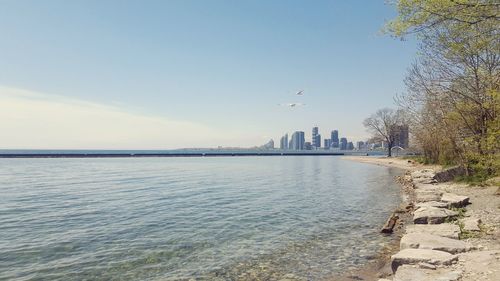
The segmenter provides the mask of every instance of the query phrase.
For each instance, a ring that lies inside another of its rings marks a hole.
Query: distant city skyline
[[[396,16],[394,8],[381,1],[354,2],[350,1],[257,1],[237,2],[225,0],[213,1],[108,1],[84,0],[21,1],[8,0],[0,2],[0,33],[7,35],[0,38],[0,130],[2,134],[0,149],[170,149],[190,147],[253,147],[274,139],[286,132],[303,131],[313,146],[309,136],[312,127],[337,128],[343,136],[355,142],[370,137],[361,124],[363,120],[378,108],[387,106],[394,95],[404,90],[403,79],[406,71],[415,56],[416,48],[412,38],[404,42],[379,34],[384,22]],[[322,132],[320,144],[332,137]],[[303,104],[295,107],[279,106],[290,103]]]

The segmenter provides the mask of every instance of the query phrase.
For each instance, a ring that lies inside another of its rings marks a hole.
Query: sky
[[[333,0],[328,1],[262,0],[245,1],[215,0],[126,1],[98,0],[0,0],[0,149],[168,149],[190,147],[249,147],[263,144],[272,138],[278,145],[281,135],[299,130],[304,131],[308,141],[313,126],[317,126],[325,139],[333,128],[353,142],[370,137],[362,125],[362,120],[381,107],[394,107],[393,96],[404,91],[403,79],[416,54],[416,44],[413,40],[402,41],[380,33],[382,26],[396,15],[394,8],[382,0],[350,1]],[[295,109],[280,105],[294,102],[306,104]],[[304,90],[304,96],[294,95],[298,90]]]

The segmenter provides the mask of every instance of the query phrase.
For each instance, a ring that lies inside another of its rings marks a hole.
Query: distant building
[[[288,134],[285,134],[282,138],[281,136],[280,143],[280,149],[284,150],[288,150],[289,149],[288,138]]]
[[[270,140],[265,144],[260,147],[262,149],[274,149],[274,140],[272,139]]]
[[[333,130],[331,133],[331,147],[336,148],[340,147],[339,146],[339,139],[338,130]]]
[[[305,135],[303,131],[297,131],[292,134],[291,139],[289,143],[289,149],[296,150],[303,150],[304,148],[305,139]]]
[[[310,143],[312,142],[305,142],[304,145],[304,149],[307,150],[312,150],[313,148],[312,144]]]
[[[313,127],[312,132],[312,147],[315,148],[320,148],[321,146],[321,136],[318,131],[318,127]]]
[[[347,139],[345,138],[341,138],[340,141],[340,150],[347,150]]]
[[[324,147],[325,149],[329,149],[331,146],[331,139],[324,139]]]
[[[353,142],[349,142],[348,141],[346,150],[353,150],[354,149],[354,145]]]
[[[393,146],[399,146],[405,149],[409,148],[409,129],[408,125],[401,125],[399,126],[395,126],[394,130],[395,130],[394,142]]]
[[[358,141],[356,145],[356,149],[358,150],[362,150],[366,149],[366,143],[362,141]]]

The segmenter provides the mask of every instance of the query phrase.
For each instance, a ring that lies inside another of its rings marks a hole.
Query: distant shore
[[[369,153],[372,155],[378,155],[382,152],[374,151],[367,152],[365,151],[341,151],[319,150],[281,150],[277,149],[273,150],[243,149],[236,150],[214,149],[199,150],[195,149],[191,150],[184,150],[23,150],[0,150],[0,158],[121,158],[144,157],[220,157],[243,156],[328,156],[365,155]]]

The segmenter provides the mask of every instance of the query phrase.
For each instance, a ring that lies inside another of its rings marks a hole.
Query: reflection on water
[[[345,161],[335,157],[312,157],[159,158],[101,159],[0,159],[0,257],[0,279],[19,280],[182,280],[191,278],[208,280],[281,279],[316,280],[365,263],[387,240],[377,232],[389,213],[399,201],[399,190],[392,178],[399,172],[393,169]]]

